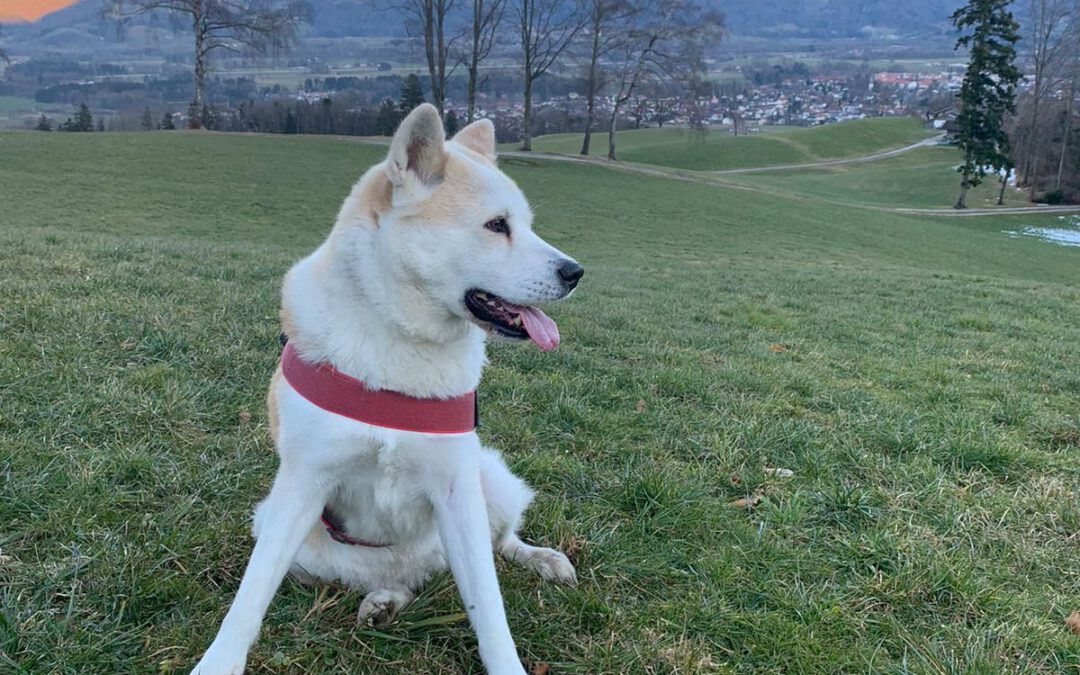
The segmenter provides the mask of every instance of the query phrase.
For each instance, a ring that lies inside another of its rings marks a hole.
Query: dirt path
[[[1043,214],[1059,214],[1080,213],[1080,205],[1049,206],[1033,204],[1032,206],[1022,207],[978,208],[972,208],[960,210],[954,209],[941,209],[895,208],[888,208],[887,210],[898,213],[916,215],[933,215],[938,216],[961,217],[991,215],[1020,215]]]
[[[815,161],[815,162],[757,167],[702,171],[697,173],[708,175],[727,175],[761,173],[776,171],[810,169],[849,164],[872,162],[901,155],[922,147],[937,145],[946,135],[938,134],[909,145],[863,156]],[[610,166],[633,166],[640,169],[644,167],[640,164],[613,163],[605,159],[542,152],[504,151],[499,156],[530,157],[540,157],[562,161],[593,163]],[[658,170],[664,171],[665,167],[657,166]]]
[[[723,175],[757,173],[776,171],[808,169],[850,164],[855,164],[876,161],[902,155],[918,148],[930,146],[938,144],[946,135],[939,134],[906,146],[862,156],[819,161],[806,163],[735,169],[709,171],[710,174]]]

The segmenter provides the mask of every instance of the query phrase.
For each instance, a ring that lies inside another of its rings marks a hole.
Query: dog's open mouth
[[[517,305],[501,298],[494,294],[478,289],[473,289],[466,292],[464,300],[467,308],[484,326],[505,337],[522,340],[529,339],[543,351],[551,351],[557,348],[561,340],[556,323],[542,311],[534,307]]]

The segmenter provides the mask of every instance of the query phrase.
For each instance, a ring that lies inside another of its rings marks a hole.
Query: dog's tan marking
[[[298,332],[297,325],[290,311],[284,307],[279,311],[279,316],[281,324],[281,331],[287,336],[295,336]]]
[[[378,227],[381,216],[392,209],[393,186],[387,173],[387,166],[385,162],[382,164],[383,170],[372,170],[365,174],[346,204],[346,210],[342,212],[335,230],[345,227],[362,226]],[[327,265],[331,256],[327,256]]]
[[[281,377],[283,377],[280,361],[271,379],[267,395],[267,412],[268,416],[270,433],[275,449],[277,446],[279,431],[279,417],[276,390]]]
[[[475,153],[493,165],[496,158],[496,142],[494,125],[488,119],[482,119],[471,124],[462,129],[451,139],[461,146]]]
[[[456,213],[464,215],[456,224],[465,227],[480,227],[485,222],[498,214],[482,211],[479,205],[483,203],[485,193],[491,190],[492,177],[488,171],[478,171],[473,161],[488,165],[492,163],[473,151],[467,151],[465,158],[454,154],[448,155],[445,165],[443,180],[429,199],[424,202],[418,213],[417,220],[424,222],[446,222],[445,213]],[[512,184],[510,179],[500,174],[497,178]]]
[[[393,189],[391,182],[384,172],[375,172],[361,186],[361,198],[360,203],[367,205],[370,211],[369,215],[373,225],[377,226],[381,215],[391,210]]]

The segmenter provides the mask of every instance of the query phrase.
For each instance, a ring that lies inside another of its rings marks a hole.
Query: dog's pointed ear
[[[387,165],[387,174],[395,187],[399,188],[408,186],[414,179],[425,185],[433,185],[442,178],[446,157],[444,128],[436,108],[430,104],[425,103],[414,109],[400,124],[391,142]]]
[[[461,145],[494,161],[496,157],[496,140],[494,124],[489,119],[479,119],[466,126],[456,133],[453,140]]]

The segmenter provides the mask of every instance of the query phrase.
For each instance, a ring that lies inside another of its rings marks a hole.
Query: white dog
[[[486,333],[533,342],[546,352],[559,344],[556,324],[533,305],[567,297],[583,274],[581,266],[533,233],[531,208],[515,183],[497,168],[494,129],[488,120],[471,123],[447,143],[437,110],[424,104],[404,119],[392,141],[387,159],[366,172],[346,199],[328,240],[287,274],[283,290],[282,324],[290,342],[268,392],[270,424],[281,464],[269,495],[256,509],[253,531],[257,541],[235,599],[216,638],[192,673],[214,675],[241,674],[267,608],[287,572],[303,580],[341,583],[366,593],[357,619],[388,624],[426,580],[449,564],[478,640],[480,656],[488,674],[520,675],[524,672],[507,623],[493,559],[493,545],[504,557],[552,580],[573,584],[576,570],[561,552],[524,544],[515,533],[533,494],[493,450],[484,447],[461,413],[482,378]],[[337,402],[348,408],[350,392],[366,389],[372,397],[371,414],[389,414],[389,422],[358,421],[368,413],[331,412]],[[432,417],[410,422],[409,414],[431,408]],[[315,378],[310,393],[305,378]]]

